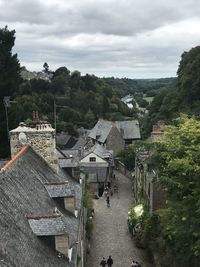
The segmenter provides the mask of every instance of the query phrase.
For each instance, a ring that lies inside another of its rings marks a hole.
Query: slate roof
[[[61,168],[74,168],[79,166],[79,159],[73,158],[59,158],[58,161]]]
[[[46,188],[48,192],[50,197],[55,198],[64,197],[73,196],[75,195],[74,191],[70,185],[68,184],[45,184],[45,188]]]
[[[34,234],[35,234],[38,236],[52,236],[65,234],[67,233],[67,229],[64,221],[61,215],[53,214],[42,215],[32,214],[33,215],[28,215],[26,216],[28,220],[30,226]]]
[[[98,144],[96,144],[88,150],[84,151],[84,156],[83,158],[87,156],[88,155],[93,152],[95,154],[101,158],[105,160],[105,158],[110,158],[108,157],[112,158],[113,156],[113,151],[109,151],[105,149],[102,145]]]
[[[85,146],[87,142],[86,138],[80,137],[79,137],[77,141],[72,148],[73,149],[81,149]]]
[[[104,143],[106,140],[113,126],[113,123],[110,121],[108,121],[101,119],[100,118],[94,127],[91,131],[88,136],[89,137],[96,140],[97,138],[97,136],[99,136],[98,141],[102,143]]]
[[[80,153],[78,149],[64,149],[66,150],[62,150],[62,152],[63,156],[61,156],[58,158],[59,164],[61,168],[73,168],[79,166],[79,160],[80,156],[79,153]]]
[[[122,135],[123,139],[139,139],[141,138],[139,124],[137,120],[127,121],[117,121],[113,122],[100,119],[91,131],[89,135],[87,136],[93,139],[97,140],[102,143],[104,143],[106,140],[113,126],[115,127],[116,126],[121,135]]]
[[[141,138],[140,133],[139,122],[137,120],[134,120],[130,121],[115,121],[115,123],[120,133],[122,134],[124,140],[125,139],[139,139]]]
[[[34,213],[45,214],[51,213],[54,211],[56,206],[59,212],[59,207],[57,204],[49,195],[44,185],[44,184],[54,180],[66,181],[67,177],[65,172],[59,169],[59,174],[55,173],[44,160],[29,147],[4,171],[0,175],[0,208],[1,212],[0,221],[0,259],[4,259],[6,263],[9,262],[9,266],[17,266],[24,267],[28,266],[37,267],[47,267],[60,266],[58,267],[74,266],[73,263],[68,263],[65,259],[57,257],[57,252],[50,247],[33,233],[26,215]],[[79,220],[72,215],[66,215],[61,217],[66,227],[66,230],[69,235],[69,242],[71,243],[77,240],[77,236],[79,224]],[[80,209],[81,197],[81,188],[79,184],[75,182],[71,178],[67,181],[78,191],[77,201]]]
[[[66,157],[68,158],[77,157],[79,156],[79,150],[77,149],[63,149],[62,152],[65,156]]]
[[[70,139],[71,137],[71,135],[66,134],[68,133],[60,132],[62,133],[57,133],[56,136],[56,143],[60,145],[66,145]]]

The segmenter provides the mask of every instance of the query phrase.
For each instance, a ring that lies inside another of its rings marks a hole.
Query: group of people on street
[[[115,193],[118,193],[118,187],[116,183],[115,182],[112,189],[111,182],[108,182],[104,189],[104,195],[106,199],[107,207],[110,207],[110,196],[114,195],[113,194],[113,189]],[[114,181],[116,178],[114,173],[114,175]]]
[[[130,266],[131,267],[141,267],[141,266],[138,262],[133,260]]]
[[[103,257],[100,263],[101,266],[104,267],[106,266],[106,263],[108,267],[112,267],[113,263],[113,260],[111,256],[110,255],[106,261],[105,257]]]

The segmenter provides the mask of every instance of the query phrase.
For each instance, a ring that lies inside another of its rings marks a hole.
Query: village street
[[[110,254],[114,262],[113,267],[129,267],[132,260],[136,260],[140,263],[142,267],[152,267],[148,260],[148,259],[144,250],[136,248],[128,230],[127,221],[127,213],[128,209],[133,202],[133,196],[131,187],[131,183],[129,179],[118,172],[115,172],[118,185],[119,189],[119,194],[115,193],[110,199],[110,208],[107,207],[105,198],[103,197],[99,198],[98,200],[94,200],[94,224],[93,237],[92,237],[90,253],[88,256],[87,267],[95,267],[100,266],[100,261],[103,256],[107,259]]]

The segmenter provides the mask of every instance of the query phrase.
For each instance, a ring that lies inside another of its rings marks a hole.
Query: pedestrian
[[[94,217],[94,208],[91,209],[91,215],[93,219]]]
[[[109,258],[107,260],[108,267],[112,267],[113,263],[113,260],[111,256],[109,256]]]
[[[131,267],[141,267],[141,266],[138,262],[133,260],[130,266]]]
[[[104,257],[103,257],[100,263],[101,266],[104,267],[106,266],[106,261]]]
[[[106,198],[107,197],[109,192],[109,188],[106,186],[104,190],[104,194]]]
[[[107,207],[110,207],[110,199],[108,195],[106,199],[107,205]]]
[[[114,189],[110,188],[110,193],[111,197],[113,194],[113,190]]]
[[[118,192],[118,188],[116,184],[114,184],[114,192],[118,193],[116,192]]]
[[[135,261],[133,260],[130,266],[131,267],[137,267],[137,265]]]
[[[134,226],[129,217],[128,216],[127,222],[129,231],[131,235],[131,238],[133,238]]]

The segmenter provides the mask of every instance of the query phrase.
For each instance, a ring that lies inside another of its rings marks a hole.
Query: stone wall
[[[11,155],[12,159],[24,146],[25,145],[30,145],[40,156],[44,158],[51,167],[56,171],[57,171],[58,167],[58,161],[56,153],[55,133],[54,129],[50,127],[42,129],[37,129],[24,126],[24,127],[19,126],[19,127],[11,131],[10,132],[10,139]],[[26,138],[21,142],[19,137],[20,133],[24,134]]]
[[[116,156],[120,151],[124,149],[125,145],[125,143],[121,135],[118,130],[115,126],[113,126],[107,138],[106,143],[106,149],[109,150],[113,150],[114,156]]]
[[[127,169],[126,168],[124,164],[120,161],[119,160],[115,160],[116,164],[116,169],[124,175],[128,177],[128,178],[132,180],[134,175],[135,174]]]
[[[70,211],[73,212],[74,212],[75,208],[75,197],[73,196],[71,197],[65,197],[64,200],[65,209]]]
[[[59,252],[63,254],[67,257],[68,255],[68,248],[69,250],[68,242],[69,244],[68,236],[66,235],[58,235],[60,236],[55,236],[55,249]]]

